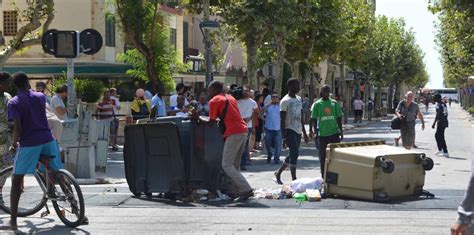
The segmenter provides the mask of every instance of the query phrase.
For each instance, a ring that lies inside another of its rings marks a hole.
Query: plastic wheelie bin
[[[192,133],[193,129],[191,123],[195,122],[187,117],[167,116],[169,117],[159,117],[154,120],[155,123],[173,123],[177,126],[179,135],[181,152],[183,161],[186,180],[190,179],[189,178],[190,167],[191,157],[191,153],[193,146],[193,137]]]
[[[431,195],[423,190],[426,171],[432,170],[434,164],[432,159],[427,157],[422,153],[386,145],[384,141],[370,141],[368,142],[361,142],[330,144],[326,149],[327,153],[325,172],[325,191],[328,196],[337,195],[352,198],[373,201],[384,202],[394,198],[400,198],[412,196]]]
[[[193,143],[192,147],[189,186],[192,188],[206,188],[211,190],[218,189],[231,189],[231,182],[222,169],[222,159],[224,144],[223,136],[217,127],[208,123],[204,123],[192,122],[192,127]]]
[[[152,123],[148,124],[126,125],[125,130],[124,159],[126,178],[131,192],[138,196],[143,193],[148,195],[155,192],[172,193],[179,193],[183,192],[186,186],[185,174],[178,128],[174,123],[168,122],[163,123]]]

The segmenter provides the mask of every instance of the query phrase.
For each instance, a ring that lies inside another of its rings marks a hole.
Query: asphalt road
[[[86,234],[117,233],[121,234],[144,233],[234,233],[248,232],[269,233],[373,234],[446,234],[450,223],[455,219],[457,206],[462,198],[470,175],[471,160],[474,150],[473,126],[468,115],[454,104],[449,110],[450,127],[446,131],[447,143],[451,158],[434,156],[436,145],[431,125],[434,118],[433,106],[425,116],[427,129],[421,132],[421,125],[417,125],[417,134],[416,143],[419,147],[418,151],[424,152],[435,160],[435,168],[427,173],[425,179],[425,189],[435,194],[436,199],[410,199],[383,204],[346,199],[326,199],[320,202],[308,202],[298,203],[292,199],[282,200],[253,199],[243,204],[220,202],[187,203],[165,200],[154,197],[150,199],[132,197],[124,178],[122,154],[111,154],[108,163],[108,177],[114,184],[98,185],[86,185],[82,186],[86,200],[86,212],[91,224],[74,230],[64,227],[54,214],[41,219],[38,215],[19,220],[20,232],[33,232],[53,234],[66,234],[73,233]],[[387,144],[393,145],[393,139],[399,134],[389,129],[389,121],[372,122],[366,126],[346,131],[344,141],[385,140]],[[252,164],[244,174],[254,188],[277,189],[281,187],[272,182],[273,173],[279,166],[266,164],[264,152],[254,156]],[[319,163],[313,143],[302,145],[298,167],[298,177],[319,177]],[[288,171],[283,174],[282,181],[290,182],[290,175]],[[0,215],[2,224],[6,221],[7,215]],[[286,149],[281,156],[288,154]]]

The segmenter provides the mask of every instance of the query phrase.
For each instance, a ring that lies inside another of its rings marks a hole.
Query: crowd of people
[[[319,160],[323,179],[327,144],[340,142],[343,138],[344,103],[331,98],[331,88],[327,85],[322,86],[319,99],[311,104],[307,96],[303,98],[297,95],[300,91],[300,80],[290,78],[287,82],[288,93],[282,97],[276,92],[271,93],[267,88],[260,93],[253,91],[247,87],[232,86],[227,89],[222,82],[216,81],[211,82],[208,88],[209,102],[205,93],[199,94],[197,101],[182,82],[176,85],[176,94],[170,97],[168,108],[162,91],[156,88],[151,90],[138,89],[130,108],[134,119],[168,116],[186,116],[204,122],[217,122],[225,140],[222,162],[223,171],[233,181],[237,194],[236,201],[244,201],[253,195],[253,189],[240,171],[250,164],[250,151],[260,150],[265,146],[268,164],[281,165],[274,174],[276,183],[282,184],[281,175],[289,167],[292,180],[297,180],[296,172],[302,138],[307,144],[310,138],[315,140],[315,145],[319,152]],[[54,170],[62,168],[59,145],[62,129],[61,121],[67,119],[68,113],[65,103],[67,96],[67,86],[59,86],[51,99],[45,95],[46,84],[40,82],[36,83],[36,93],[31,89],[27,75],[20,72],[11,76],[4,72],[0,74],[0,146],[11,146],[2,150],[2,168],[7,159],[12,159],[12,154],[16,152],[14,173],[11,196],[11,227],[16,228],[16,211],[21,192],[21,182],[24,174],[33,173],[41,154],[54,157],[49,166]],[[425,127],[424,117],[414,99],[414,92],[408,92],[405,99],[397,103],[395,110],[396,117],[405,120],[401,130],[402,145],[409,150],[414,147],[416,132],[416,120],[420,118],[422,131]],[[102,120],[109,120],[111,124],[111,146],[117,150],[116,140],[118,125],[117,115],[122,108],[117,96],[117,90],[112,88],[104,91],[102,100],[97,104],[96,117]],[[436,128],[435,137],[439,155],[449,156],[444,134],[448,124],[448,107],[439,94],[434,96],[436,116],[431,128]],[[353,102],[355,122],[361,122],[363,109],[373,112],[375,106],[371,98],[365,103],[356,96]],[[19,93],[14,97],[8,95],[12,79]],[[284,146],[289,148],[288,154],[283,161],[279,160]],[[309,132],[304,128],[308,121],[310,125]],[[366,116],[370,120],[371,114]],[[209,115],[209,119],[202,118]]]

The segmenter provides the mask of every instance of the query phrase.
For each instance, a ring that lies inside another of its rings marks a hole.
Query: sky
[[[437,21],[437,17],[428,10],[428,0],[376,0],[376,15],[386,15],[387,17],[402,18],[404,19],[407,27],[412,28],[415,33],[417,43],[425,53],[424,60],[428,74],[429,74],[430,80],[426,85],[426,87],[433,88],[443,88],[443,72],[440,60],[440,56],[435,41],[436,30],[434,22]]]

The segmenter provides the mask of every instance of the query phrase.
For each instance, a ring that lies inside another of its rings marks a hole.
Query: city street
[[[416,151],[424,152],[435,161],[435,168],[426,174],[425,189],[435,194],[435,199],[415,198],[383,204],[345,199],[324,199],[320,202],[297,202],[293,199],[280,200],[252,199],[245,203],[214,202],[188,203],[155,198],[133,198],[124,179],[123,158],[120,153],[111,153],[109,157],[107,178],[112,184],[94,185],[82,185],[86,203],[86,211],[90,224],[74,229],[66,228],[54,214],[43,218],[39,218],[39,213],[31,217],[19,219],[19,231],[27,233],[34,232],[52,234],[86,234],[115,233],[119,234],[144,233],[233,233],[246,232],[269,233],[281,233],[362,234],[447,234],[450,225],[456,217],[457,206],[462,199],[469,178],[474,145],[472,119],[455,103],[449,110],[450,127],[446,130],[446,136],[450,158],[434,156],[436,143],[431,125],[434,118],[434,106],[425,114],[426,130],[421,132],[421,125],[417,125]],[[389,120],[367,123],[346,132],[344,141],[385,140],[387,144],[393,145],[398,132],[389,130]],[[273,182],[273,173],[278,166],[265,164],[266,157],[260,153],[253,158],[252,164],[244,174],[254,188],[282,188]],[[301,147],[297,173],[299,177],[318,177],[320,173],[314,142]],[[283,182],[290,182],[290,173],[285,171],[282,178]],[[1,218],[2,223],[8,222],[8,216],[2,213]],[[288,154],[286,149],[282,155]]]

